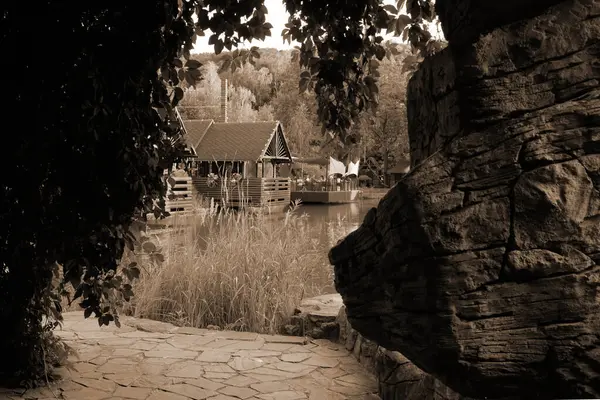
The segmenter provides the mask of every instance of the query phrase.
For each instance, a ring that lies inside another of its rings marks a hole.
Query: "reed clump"
[[[203,328],[213,326],[220,328],[265,333],[280,333],[303,298],[323,294],[323,288],[332,284],[332,271],[322,246],[311,234],[306,218],[293,210],[282,217],[263,212],[223,211],[211,206],[194,216],[174,217],[167,233],[154,233],[152,240],[164,258],[164,262],[152,262],[137,260],[143,271],[134,287],[135,296],[130,303],[125,305],[125,311],[137,317],[156,319],[181,325]],[[130,255],[125,262],[130,262],[137,256]]]

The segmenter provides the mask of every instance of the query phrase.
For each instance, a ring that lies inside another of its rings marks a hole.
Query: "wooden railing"
[[[183,213],[192,211],[193,207],[193,193],[192,178],[188,176],[170,176],[168,179],[168,186],[165,210],[171,213]]]
[[[307,182],[293,181],[291,183],[291,191],[336,191],[345,191],[358,190],[358,182],[356,179],[348,180],[343,180],[339,183],[334,180],[330,179],[326,181],[311,181]]]
[[[263,205],[274,206],[284,206],[290,204],[290,180],[287,178],[262,178],[262,201]]]
[[[207,177],[193,177],[193,185],[197,193],[208,199],[212,199],[219,204],[223,204],[229,207],[238,207],[249,206],[254,207],[288,205],[290,201],[290,183],[288,178],[246,178],[238,181],[226,180],[221,177],[215,180]]]

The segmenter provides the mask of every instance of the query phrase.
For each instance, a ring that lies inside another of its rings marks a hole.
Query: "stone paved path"
[[[60,372],[64,380],[45,388],[16,393],[0,389],[0,398],[49,400],[58,398],[68,400],[136,399],[145,400],[236,400],[240,399],[283,400],[305,399],[320,400],[348,400],[378,399],[376,382],[342,346],[325,340],[312,340],[296,337],[261,335],[250,333],[179,328],[160,322],[123,318],[121,330],[113,326],[100,328],[94,319],[84,320],[81,312],[65,313],[65,326],[58,334],[77,350],[79,357],[72,357],[73,369],[62,368]]]

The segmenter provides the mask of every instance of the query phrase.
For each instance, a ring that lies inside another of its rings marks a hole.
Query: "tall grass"
[[[326,254],[318,239],[313,238],[305,218],[292,212],[278,217],[260,213],[221,211],[211,208],[190,222],[190,217],[174,220],[170,233],[155,236],[165,261],[159,264],[140,262],[144,266],[140,279],[134,288],[135,297],[129,309],[135,316],[166,321],[188,326],[199,327],[217,326],[221,328],[267,333],[278,333],[289,320],[294,310],[303,298],[321,294],[325,286],[331,285],[332,277]]]

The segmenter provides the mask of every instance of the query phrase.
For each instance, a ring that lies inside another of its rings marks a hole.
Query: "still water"
[[[300,215],[304,215],[304,219],[308,226],[308,230],[316,243],[318,248],[325,254],[342,239],[361,225],[366,214],[370,208],[377,206],[377,201],[373,200],[366,200],[355,203],[331,205],[309,204],[301,205],[296,212]],[[314,284],[320,287],[323,294],[330,294],[336,292],[333,280],[333,270],[332,266],[328,264],[323,264],[324,274],[315,277]]]
[[[371,200],[367,200],[354,203],[329,205],[313,204],[301,205],[297,211],[297,213],[306,215],[306,218],[312,232],[320,241],[325,251],[327,251],[345,236],[359,227],[369,209],[377,206],[377,201]]]

